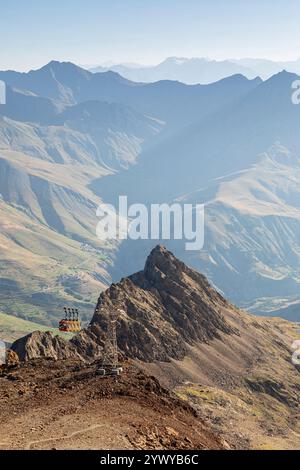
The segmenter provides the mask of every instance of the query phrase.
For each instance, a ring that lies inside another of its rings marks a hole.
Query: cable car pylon
[[[117,342],[117,321],[120,316],[124,314],[124,310],[118,309],[111,312],[108,321],[106,337],[104,345],[101,366],[98,370],[98,374],[103,377],[108,376],[119,376],[123,371],[123,370],[119,362],[119,354]]]

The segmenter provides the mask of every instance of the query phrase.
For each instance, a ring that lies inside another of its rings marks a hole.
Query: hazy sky
[[[300,56],[300,0],[294,0],[162,0],[7,0],[0,0],[0,69],[11,69],[25,70],[38,67],[52,60],[69,60],[82,65],[94,65],[106,62],[135,62],[147,64],[157,63],[168,56],[224,58],[263,57],[274,59],[294,59]]]

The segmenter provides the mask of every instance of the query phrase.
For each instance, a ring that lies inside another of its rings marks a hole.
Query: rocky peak
[[[159,245],[155,248],[154,248],[147,259],[144,270],[144,274],[145,278],[151,283],[155,284],[161,281],[167,277],[171,278],[180,276],[184,271],[185,265],[181,262],[171,253],[162,245]]]
[[[63,359],[77,356],[93,359],[101,356],[105,332],[111,313],[121,308],[125,313],[118,319],[118,344],[121,351],[125,356],[147,362],[160,361],[181,360],[186,356],[189,345],[193,346],[200,342],[208,342],[222,336],[236,333],[226,320],[226,309],[231,307],[216,290],[212,288],[205,277],[188,267],[162,246],[157,246],[148,257],[144,270],[120,281],[101,294],[90,326],[78,334],[69,343],[48,333],[34,333],[16,342],[13,347],[22,360],[32,359],[38,357],[51,357],[55,359]]]
[[[123,280],[118,284],[114,284],[106,291],[101,294],[92,321],[92,325],[98,324],[104,330],[111,310],[119,308],[125,311],[125,316],[119,319],[118,338],[120,349],[128,356],[151,362],[152,360],[168,361],[173,358],[181,359],[185,356],[188,344],[193,344],[198,341],[206,342],[219,337],[220,333],[230,334],[234,332],[223,317],[222,310],[229,305],[209,284],[205,277],[188,267],[178,259],[163,246],[157,246],[151,253],[146,262],[144,270]]]

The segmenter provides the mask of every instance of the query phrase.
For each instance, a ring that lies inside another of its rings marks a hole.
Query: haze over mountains
[[[206,58],[197,58],[169,57],[157,65],[151,66],[145,66],[137,64],[115,64],[107,66],[98,66],[91,69],[92,72],[104,72],[109,70],[117,72],[127,79],[139,82],[152,82],[162,80],[176,80],[188,84],[195,84],[199,83],[204,84],[211,83],[234,74],[242,74],[247,78],[252,79],[258,76],[265,80],[277,73],[284,70],[294,73],[300,74],[300,59],[293,61],[274,61],[266,59],[245,58],[241,59],[214,60]]]
[[[255,311],[273,313],[279,312],[289,319],[299,320],[300,239],[299,182],[300,170],[300,107],[291,103],[291,84],[298,76],[284,71],[263,82],[260,78],[248,79],[239,73],[208,85],[191,85],[167,80],[154,83],[135,83],[112,71],[92,73],[70,63],[51,62],[40,70],[23,73],[9,71],[0,73],[0,79],[7,84],[7,105],[0,105],[0,241],[1,245],[0,282],[1,312],[54,326],[64,304],[80,307],[86,319],[90,317],[99,292],[113,280],[141,269],[145,254],[157,241],[103,243],[96,238],[96,208],[101,201],[114,202],[119,195],[128,194],[130,202],[172,202],[176,200],[206,203],[206,238],[204,250],[190,253],[184,251],[184,244],[179,241],[163,241],[179,257],[208,276],[210,281],[232,300]]]

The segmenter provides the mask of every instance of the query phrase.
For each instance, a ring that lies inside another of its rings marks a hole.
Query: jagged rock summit
[[[24,360],[42,356],[48,356],[57,359],[69,358],[73,355],[92,359],[100,357],[108,319],[113,310],[120,309],[124,311],[118,322],[118,346],[125,356],[147,362],[159,361],[182,360],[187,352],[187,346],[199,342],[206,343],[215,338],[219,338],[220,334],[234,334],[235,330],[227,322],[222,312],[229,307],[228,303],[216,290],[212,288],[205,277],[187,266],[179,260],[163,246],[157,246],[148,257],[144,270],[122,280],[117,284],[112,284],[109,289],[100,295],[90,326],[78,334],[68,343],[60,338],[56,338],[48,334],[35,333],[19,340],[12,347]]]
[[[222,310],[229,305],[209,284],[206,278],[184,264],[162,246],[157,246],[151,253],[146,262],[144,270],[120,281],[118,284],[114,284],[106,291],[101,293],[91,325],[98,325],[103,330],[111,310],[118,308],[124,311],[124,315],[119,319],[118,336],[119,347],[125,355],[149,362],[156,360],[165,361],[172,359],[183,359],[187,352],[186,343],[205,342],[218,337],[221,332],[229,334],[234,332],[222,314]]]

